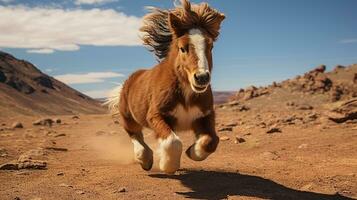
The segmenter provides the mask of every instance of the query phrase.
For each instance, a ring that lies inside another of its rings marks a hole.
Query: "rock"
[[[33,123],[34,126],[46,126],[51,127],[54,122],[52,119],[48,118],[42,118],[44,119],[40,119],[34,122]]]
[[[29,158],[25,159],[22,158],[17,161],[12,161],[4,164],[0,166],[0,170],[12,170],[29,169],[46,169],[47,165],[48,164],[44,161],[38,160],[33,160]]]
[[[68,151],[68,149],[67,148],[57,147],[45,147],[46,150],[60,151]]]
[[[61,187],[74,188],[72,187],[74,186],[70,185],[64,183],[62,183],[57,186]]]
[[[300,104],[302,105],[298,105],[296,108],[299,110],[311,110],[314,108],[310,105],[306,104]]]
[[[246,142],[247,141],[243,138],[237,137],[235,137],[235,139],[234,143],[237,144]]]
[[[119,124],[119,122],[120,121],[116,120],[115,119],[114,124]]]
[[[58,134],[53,137],[63,137],[67,135],[63,133],[59,134]]]
[[[14,122],[11,127],[14,129],[19,128],[23,128],[23,124],[20,122]]]
[[[279,133],[277,132],[281,133],[282,132],[280,128],[276,127],[273,127],[269,129],[265,132],[269,134],[275,133]]]
[[[306,144],[302,144],[297,147],[300,149],[308,148],[306,147],[309,145]]]
[[[0,170],[18,170],[18,163],[14,161],[0,165]]]
[[[80,119],[80,117],[76,115],[71,117],[73,118],[72,119],[76,120],[79,119]]]
[[[81,190],[76,190],[76,193],[81,195],[85,194],[85,192]]]
[[[233,128],[231,127],[223,127],[219,129],[218,128],[218,132],[223,132],[228,131],[229,132],[233,131]]]
[[[64,173],[62,172],[60,172],[55,175],[59,176],[64,176]]]
[[[357,83],[357,73],[355,73],[353,79],[353,83]]]
[[[326,114],[330,120],[335,122],[338,123],[343,123],[349,120],[353,120],[357,119],[357,98],[354,98],[347,101],[341,102],[340,102],[336,105],[328,112]]]
[[[230,139],[229,137],[225,136],[221,136],[220,139],[222,141],[226,141]]]
[[[47,165],[47,162],[40,160],[35,160],[29,159],[27,160],[23,160],[23,161],[18,163],[18,168],[21,169],[46,169]]]
[[[62,120],[58,118],[57,118],[53,120],[55,123],[60,124],[62,123]]]
[[[124,187],[122,187],[117,190],[113,192],[115,193],[123,193],[127,192],[127,189]]]
[[[106,132],[102,131],[98,131],[95,133],[97,136],[101,136],[106,135]]]
[[[315,72],[324,73],[326,69],[326,66],[325,65],[321,65],[314,69]]]
[[[237,123],[229,123],[224,126],[228,127],[235,127],[239,124]]]

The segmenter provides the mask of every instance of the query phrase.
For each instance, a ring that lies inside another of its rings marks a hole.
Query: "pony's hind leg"
[[[141,167],[145,170],[148,171],[152,168],[153,162],[153,152],[147,144],[145,143],[142,131],[142,127],[133,120],[131,119],[126,118],[122,118],[124,128],[129,135],[133,144],[134,152],[134,158],[136,162],[140,163]]]

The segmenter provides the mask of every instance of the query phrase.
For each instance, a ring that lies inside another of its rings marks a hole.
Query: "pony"
[[[186,156],[195,161],[203,161],[216,150],[219,140],[215,128],[215,116],[212,91],[210,84],[212,68],[212,54],[213,44],[219,36],[221,22],[225,19],[225,15],[210,7],[207,3],[191,4],[189,0],[181,0],[181,4],[173,9],[164,10],[157,8],[150,8],[150,13],[143,17],[143,24],[140,30],[143,34],[141,38],[144,45],[148,47],[150,51],[154,53],[159,63],[151,69],[139,70],[130,75],[121,87],[113,91],[106,103],[112,113],[119,115],[121,124],[130,137],[133,144],[135,161],[139,163],[144,170],[151,170],[153,163],[153,150],[145,143],[142,131],[145,127],[153,130],[159,144],[159,169],[168,174],[173,174],[179,169],[182,152],[182,142],[176,133],[180,131],[193,130],[196,140],[186,151]]]

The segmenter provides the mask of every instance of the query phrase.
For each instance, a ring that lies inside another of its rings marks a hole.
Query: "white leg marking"
[[[136,161],[142,164],[144,160],[144,154],[145,148],[140,142],[135,139],[130,140],[132,141],[134,148],[134,156]]]
[[[206,47],[205,38],[202,33],[199,29],[192,29],[189,31],[189,35],[190,41],[193,45],[195,47],[195,51],[198,58],[198,63],[199,71],[202,72],[206,72],[209,70],[208,65],[208,63],[205,52],[206,52]]]
[[[210,142],[211,138],[209,136],[205,135],[203,136],[201,136],[195,143],[193,147],[194,148],[190,148],[190,155],[191,159],[195,160],[196,161],[201,161],[206,159],[211,153],[206,152],[203,147],[204,144],[208,144]]]
[[[160,161],[159,166],[161,170],[167,173],[171,174],[178,170],[180,167],[180,163],[182,151],[182,144],[178,136],[177,136],[173,131],[170,136],[163,140],[159,139],[159,149]]]

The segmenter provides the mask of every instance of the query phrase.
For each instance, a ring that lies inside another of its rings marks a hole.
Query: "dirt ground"
[[[218,150],[205,161],[195,163],[183,155],[180,170],[174,175],[165,175],[159,171],[156,161],[152,170],[148,172],[142,170],[138,164],[133,163],[132,145],[120,125],[115,123],[110,115],[80,115],[78,119],[72,119],[72,116],[55,116],[63,121],[51,127],[33,126],[32,122],[38,118],[27,117],[2,119],[0,126],[10,126],[15,121],[22,121],[24,128],[12,130],[4,130],[0,132],[0,164],[19,159],[20,155],[28,154],[34,159],[47,161],[47,168],[42,170],[0,170],[0,199],[139,199],[182,199],[186,198],[197,199],[350,199],[357,198],[357,135],[356,124],[350,123],[339,125],[322,125],[318,123],[310,125],[297,125],[283,127],[281,132],[267,134],[265,130],[256,126],[242,125],[230,131],[220,131],[219,134],[222,138]],[[236,112],[219,110],[217,124],[227,123],[233,120],[239,120]],[[193,133],[179,133],[185,148],[193,143]],[[156,149],[156,143],[151,131],[145,131],[146,139],[152,148]],[[243,138],[245,142],[235,142],[236,135]],[[46,147],[60,147],[65,149],[50,149]]]

